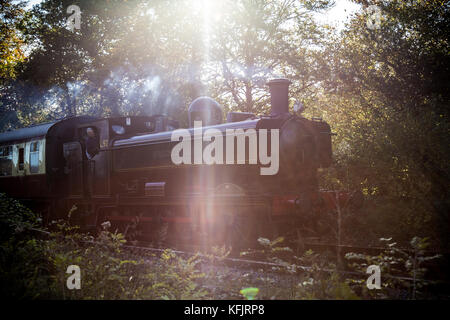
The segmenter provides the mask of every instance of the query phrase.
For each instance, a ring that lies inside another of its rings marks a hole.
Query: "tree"
[[[214,93],[229,105],[234,105],[236,110],[259,113],[266,111],[269,105],[267,90],[265,83],[270,77],[285,76],[293,81],[291,92],[305,100],[313,97],[318,81],[318,74],[320,70],[315,57],[322,44],[324,31],[316,25],[311,15],[311,11],[325,8],[329,5],[329,1],[295,1],[291,0],[277,1],[260,1],[243,0],[239,1],[220,1],[220,14],[210,17],[210,64],[206,72]]]
[[[27,2],[22,1],[18,2],[9,0],[0,1],[0,92],[0,127],[9,127],[18,121],[14,104],[14,98],[10,99],[7,94],[8,91],[3,88],[12,80],[16,78],[17,74],[16,67],[25,60],[25,55],[24,50],[28,39],[25,32],[25,28],[29,20],[29,16],[24,8]]]
[[[15,65],[25,60],[24,47],[26,43],[26,38],[23,33],[25,24],[26,24],[29,17],[24,9],[26,2],[22,1],[14,3],[13,1],[9,0],[0,1],[0,31],[1,29],[0,38],[0,80],[3,81],[8,78],[14,78],[16,75]]]
[[[375,210],[378,217],[379,225],[398,233],[406,239],[416,234],[432,234],[446,246],[449,221],[449,193],[448,183],[450,174],[449,159],[449,94],[448,90],[450,65],[448,40],[446,36],[450,10],[449,5],[439,1],[356,1],[366,6],[377,5],[382,12],[380,28],[373,30],[367,27],[367,14],[362,12],[354,17],[338,41],[331,45],[328,56],[330,76],[324,87],[334,93],[323,98],[320,104],[325,110],[327,118],[333,123],[337,123],[336,129],[340,135],[338,145],[342,147],[340,162],[341,167],[340,178],[351,176],[346,181],[355,188],[360,188],[373,198],[381,209]],[[437,232],[442,227],[442,233]]]
[[[195,64],[195,58],[189,47],[195,46],[190,42],[199,41],[195,34],[195,18],[185,14],[188,1],[180,2],[176,5],[165,2],[133,1],[77,1],[82,13],[81,29],[71,33],[66,24],[66,8],[72,3],[71,1],[44,1],[33,9],[35,23],[31,31],[35,36],[36,46],[20,73],[20,80],[41,91],[41,95],[57,105],[56,110],[47,105],[47,109],[52,109],[53,119],[79,113],[87,113],[95,115],[109,115],[151,113],[174,113],[181,106],[186,90],[186,72],[189,68],[188,64]]]

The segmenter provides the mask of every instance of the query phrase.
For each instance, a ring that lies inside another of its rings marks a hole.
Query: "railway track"
[[[224,264],[231,267],[240,268],[250,271],[263,270],[267,272],[274,272],[273,269],[284,270],[288,273],[288,268],[293,273],[298,273],[314,271],[320,271],[328,273],[336,273],[352,277],[366,279],[368,275],[363,272],[345,270],[341,270],[333,268],[320,268],[286,262],[287,263],[280,263],[250,259],[245,259],[233,257],[226,257],[224,258],[211,254],[199,252],[180,250],[169,248],[157,248],[144,246],[130,245],[123,245],[122,248],[135,254],[146,252],[157,253],[162,253],[167,250],[170,250],[178,255],[185,257],[191,257],[195,255],[206,260],[207,261],[212,258],[223,261]],[[383,274],[383,278],[414,282],[431,283],[439,282],[443,284],[450,285],[450,283],[438,280],[422,279],[415,278],[408,276],[396,276],[387,274]],[[372,248],[378,250],[384,250],[387,248],[383,248]],[[345,248],[352,248],[352,246],[346,245]],[[359,249],[363,249],[363,247],[353,247]]]
[[[141,255],[145,253],[161,254],[167,250],[171,250],[175,254],[185,257],[191,257],[195,255],[210,262],[212,258],[222,262],[226,265],[233,267],[250,271],[262,270],[266,272],[273,272],[274,268],[287,271],[287,267],[290,266],[290,270],[294,273],[309,272],[314,270],[329,273],[336,273],[357,278],[367,278],[367,274],[363,272],[336,269],[334,268],[313,268],[309,266],[286,262],[282,263],[250,259],[245,259],[233,257],[223,257],[215,256],[210,253],[202,253],[198,246],[190,246],[198,250],[192,251],[181,250],[168,247],[166,248],[157,248],[149,246],[148,243],[140,243],[140,245],[122,245],[121,248],[134,255]],[[334,250],[339,247],[344,248],[350,251],[367,250],[371,250],[380,252],[389,248],[383,247],[370,247],[346,245],[342,245],[319,243],[304,243],[304,245],[312,247],[332,248]],[[383,274],[382,278],[414,282],[421,282],[425,284],[434,283],[438,283],[446,286],[450,286],[450,282],[441,280],[435,280],[414,278],[409,276],[402,276]],[[31,228],[32,230],[48,237],[49,232]],[[412,251],[407,249],[401,249],[407,251]],[[84,242],[90,244],[93,242]]]

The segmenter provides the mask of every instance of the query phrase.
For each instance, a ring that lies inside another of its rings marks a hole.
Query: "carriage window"
[[[0,148],[0,157],[11,158],[12,158],[12,146],[5,146]]]
[[[4,147],[0,147],[0,176],[8,176],[12,175],[12,170],[13,166],[12,159],[12,146],[6,146]]]
[[[18,166],[18,168],[19,172],[20,171],[24,170],[24,148],[19,148]]]
[[[32,142],[30,145],[30,160],[29,158],[30,166],[30,173],[38,173],[39,171],[39,143],[37,140],[36,142]]]

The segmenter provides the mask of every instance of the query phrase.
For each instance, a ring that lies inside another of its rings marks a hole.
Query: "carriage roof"
[[[40,137],[47,136],[51,128],[66,130],[66,129],[74,126],[75,125],[98,120],[100,119],[95,117],[89,116],[77,116],[56,121],[30,126],[28,127],[0,133],[0,145],[4,145],[10,143],[15,143],[29,140]]]
[[[48,131],[56,122],[50,122],[52,123],[47,123],[33,126],[0,133],[0,144],[6,144],[9,142],[15,142],[32,139],[32,138],[41,137],[46,135]]]

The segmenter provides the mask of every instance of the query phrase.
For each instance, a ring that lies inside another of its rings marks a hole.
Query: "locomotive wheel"
[[[244,250],[250,247],[254,247],[256,239],[254,224],[252,222],[253,219],[248,218],[241,215],[234,215],[233,220],[228,227],[227,238],[227,244],[229,244],[234,252],[237,253],[241,250]]]
[[[237,216],[231,227],[232,242],[233,250],[245,250],[251,248],[255,249],[260,248],[258,240],[260,238],[265,238],[270,240],[274,240],[277,234],[277,230],[276,226],[267,215],[263,215],[259,213],[257,214],[251,214],[247,216],[242,216],[244,215]]]
[[[137,221],[134,221],[130,222],[123,224],[123,231],[122,233],[127,241],[133,244],[134,244],[138,241],[139,235],[140,233],[138,228],[139,222]]]
[[[170,226],[168,222],[165,222],[161,221],[155,226],[153,238],[154,246],[155,244],[158,248],[162,248],[166,247],[169,243],[168,242],[168,238]]]
[[[231,246],[234,253],[251,248],[258,248],[258,238],[262,237],[271,240],[275,239],[276,232],[276,228],[270,218],[269,212],[264,214],[265,210],[262,207],[260,210],[248,211],[241,214],[235,214],[230,220],[228,224],[227,233],[226,244]]]
[[[107,219],[107,216],[111,216],[113,217],[123,215],[131,215],[129,211],[118,209],[112,209],[109,211],[103,211],[99,212],[99,215],[97,220],[96,231],[97,236],[101,234],[102,231],[108,231],[113,233],[117,232],[122,234],[125,238],[127,242],[134,243],[139,239],[140,233],[140,228],[139,217],[137,217],[131,221],[114,221],[114,219]],[[109,224],[104,225],[102,224],[109,221]]]

